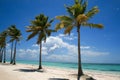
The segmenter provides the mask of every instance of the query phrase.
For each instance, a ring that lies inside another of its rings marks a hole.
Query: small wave
[[[102,71],[111,71],[120,72],[120,70],[116,70],[110,69],[108,70],[99,70]]]

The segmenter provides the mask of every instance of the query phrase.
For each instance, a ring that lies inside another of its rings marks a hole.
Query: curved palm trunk
[[[2,63],[6,63],[6,47],[4,47],[4,62]]]
[[[11,52],[10,63],[11,65],[13,62],[12,56],[13,50],[13,41],[11,47]]]
[[[1,47],[0,52],[0,64],[2,62],[3,54],[3,49]]]
[[[78,79],[76,80],[79,80],[81,75],[83,75],[82,67],[81,62],[81,55],[80,42],[80,26],[77,27],[78,37]]]
[[[40,44],[40,51],[39,62],[39,68],[37,69],[42,69],[42,64],[41,59],[42,61],[41,57],[42,45],[42,41]]]
[[[16,39],[15,45],[13,58],[13,65],[17,64],[16,63],[16,49],[17,41]]]

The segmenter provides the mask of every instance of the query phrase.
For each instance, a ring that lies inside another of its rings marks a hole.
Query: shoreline
[[[46,80],[55,79],[53,80],[57,79],[55,80],[59,79],[63,80],[67,79],[72,80],[76,80],[77,78],[77,70],[67,69],[63,69],[55,67],[53,67],[43,66],[43,72],[41,71],[37,72],[39,71],[35,71],[38,67],[37,65],[27,64],[18,63],[17,65],[11,65],[7,63],[5,64],[1,63],[3,64],[0,64],[0,74],[1,74],[0,76],[3,75],[7,77],[10,77],[9,80]],[[92,77],[97,80],[118,80],[120,79],[120,75],[112,74],[103,72],[99,72],[91,70],[83,70],[84,73]],[[1,80],[8,80],[3,77],[0,77]],[[10,76],[7,76],[8,75]]]
[[[83,71],[87,71],[91,72],[91,71],[100,73],[109,74],[117,74],[118,75],[119,74],[120,76],[120,71],[113,70],[113,71],[106,70],[102,70],[92,69],[84,69],[83,67]],[[71,68],[65,67],[61,66],[63,67],[59,66],[56,66],[52,65],[54,66],[50,65],[49,66],[47,65],[42,64],[44,65],[42,65],[44,69],[44,67],[48,67],[61,69],[65,70],[63,69],[68,70],[77,71],[79,69],[75,68]],[[37,67],[39,65],[37,64],[25,63],[19,62],[17,63],[19,64],[32,65]],[[102,63],[98,64],[100,63],[85,63],[86,64],[96,64],[101,65]],[[109,63],[107,64],[104,63],[106,65],[111,65]],[[45,62],[47,61],[42,61]],[[62,62],[57,62],[60,63]],[[117,64],[112,64],[115,65]],[[55,63],[57,63],[56,61]],[[119,63],[118,65],[120,65]],[[51,63],[51,62],[50,61],[50,63]],[[73,62],[73,64],[74,64],[74,63]],[[83,64],[84,64],[84,63],[83,63]]]

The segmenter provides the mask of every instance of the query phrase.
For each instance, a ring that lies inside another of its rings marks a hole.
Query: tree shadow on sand
[[[26,72],[36,72],[38,70],[36,69],[17,69],[13,71],[15,71]]]
[[[49,80],[68,80],[70,79],[60,78],[49,78]]]
[[[12,64],[6,63],[0,63],[0,65],[10,65]]]
[[[14,70],[14,71],[27,72],[44,72],[46,71],[35,69],[18,69]]]

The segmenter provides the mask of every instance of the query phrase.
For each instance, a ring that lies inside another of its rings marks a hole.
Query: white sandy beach
[[[37,69],[37,66],[30,65],[20,64],[14,65],[4,64],[0,64],[0,80],[68,80],[66,79],[71,80],[77,80],[77,76],[75,75],[77,72],[76,70],[60,69],[61,68],[49,67],[43,66],[44,70],[44,72],[39,72],[34,70]],[[106,73],[102,73],[93,71],[84,71],[85,73],[86,74],[90,76],[91,76],[97,80],[120,80],[120,75]]]

